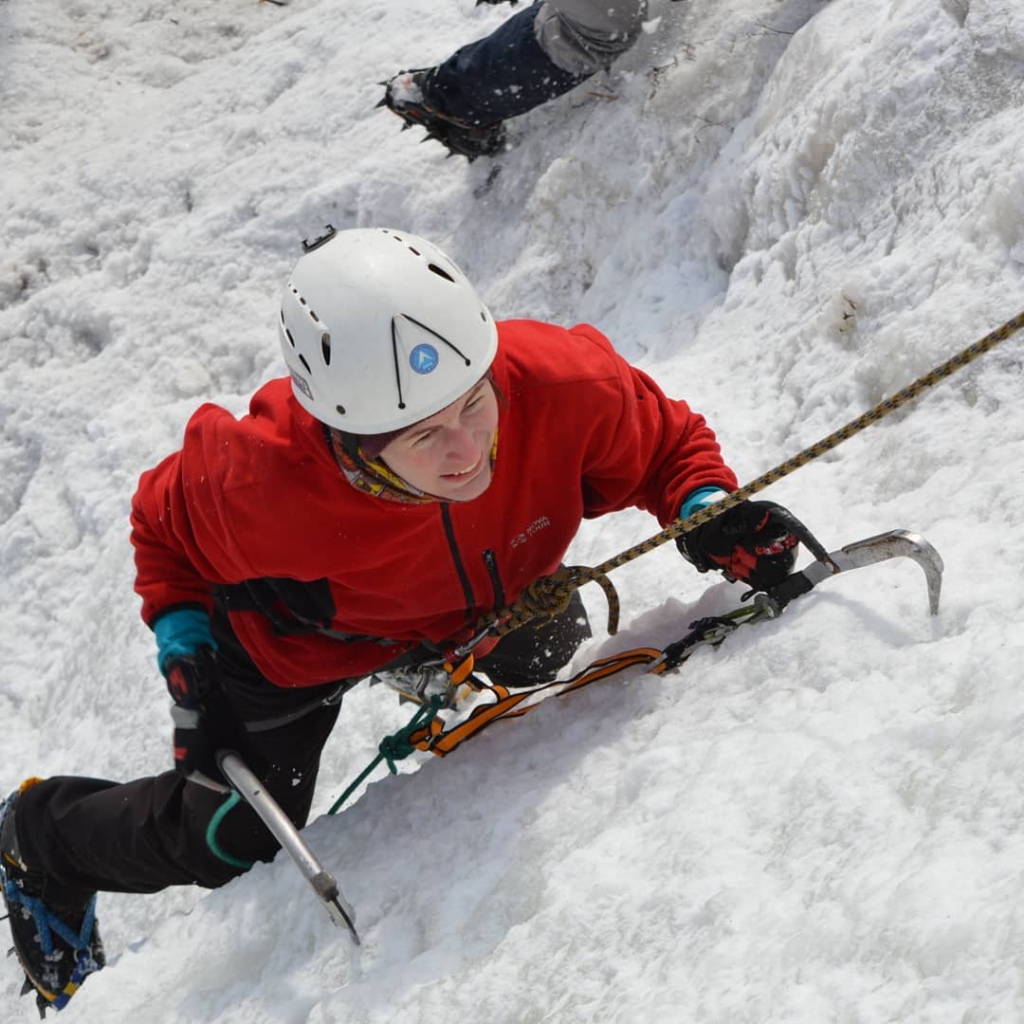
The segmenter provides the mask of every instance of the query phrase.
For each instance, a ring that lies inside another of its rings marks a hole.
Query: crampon
[[[26,976],[21,995],[35,994],[40,1017],[44,1019],[47,1008],[62,1010],[87,977],[105,966],[105,955],[95,916],[96,894],[66,889],[32,870],[22,862],[14,826],[17,803],[22,792],[37,780],[31,779],[0,804],[0,880],[13,942],[10,952],[16,956]]]
[[[428,134],[420,141],[438,140],[449,150],[449,155],[463,155],[471,162],[480,156],[494,156],[505,148],[506,137],[503,123],[474,124],[444,115],[426,102],[423,87],[432,69],[418,69],[402,72],[385,82],[385,95],[377,105],[386,107],[403,120],[403,131],[413,126],[422,126]]]

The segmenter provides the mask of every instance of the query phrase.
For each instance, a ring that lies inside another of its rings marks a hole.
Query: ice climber
[[[245,802],[221,810],[230,797],[214,756],[220,748],[236,749],[299,828],[308,820],[321,753],[349,689],[372,675],[423,662],[472,635],[472,624],[558,568],[583,519],[638,506],[668,525],[737,487],[706,420],[625,361],[598,330],[523,320],[496,321],[457,265],[429,241],[395,229],[356,229],[329,233],[306,248],[284,286],[276,323],[289,375],[260,386],[241,419],[212,403],[197,409],[185,428],[182,447],[141,476],[130,512],[142,617],[155,636],[158,664],[172,698],[174,769],[124,783],[82,776],[28,779],[0,805],[0,866],[15,951],[41,1009],[63,1006],[87,976],[105,965],[95,912],[97,891],[153,893],[175,884],[215,888],[276,853],[276,841]],[[762,589],[779,582],[793,566],[796,542],[771,502],[746,502],[680,538],[682,553],[701,571],[715,569]],[[556,619],[483,641],[475,652],[478,671],[511,688],[553,679],[590,632],[579,594]]]

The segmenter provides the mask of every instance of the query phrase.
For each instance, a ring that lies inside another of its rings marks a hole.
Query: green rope
[[[430,723],[437,715],[444,701],[444,694],[438,694],[431,698],[429,703],[421,706],[407,725],[393,734],[383,738],[378,746],[379,754],[343,793],[327,812],[333,816],[364,780],[377,766],[382,760],[386,761],[390,774],[397,774],[396,762],[409,756],[417,749],[411,742],[410,738],[419,728]]]
[[[207,828],[206,837],[207,846],[216,857],[232,866],[247,870],[253,866],[254,862],[242,860],[227,853],[221,848],[216,838],[216,833],[225,816],[238,804],[241,798],[238,792],[232,792],[213,815]]]

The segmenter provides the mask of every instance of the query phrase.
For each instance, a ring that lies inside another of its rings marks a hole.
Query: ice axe
[[[756,597],[780,610],[794,599],[806,593],[823,580],[842,572],[867,566],[898,557],[909,557],[922,568],[926,576],[930,615],[938,615],[942,576],[944,567],[941,557],[933,546],[919,534],[904,530],[894,530],[847,545],[836,551],[826,553],[817,541],[808,545],[817,560],[801,571],[790,574],[783,582],[769,590],[766,595]],[[806,541],[807,537],[801,534],[800,539]]]
[[[290,857],[313,890],[336,927],[346,927],[354,944],[361,945],[354,923],[354,911],[341,894],[336,880],[322,865],[302,837],[299,831],[278,804],[267,792],[263,784],[234,750],[220,750],[217,754],[218,765],[222,773],[242,799],[254,810]]]

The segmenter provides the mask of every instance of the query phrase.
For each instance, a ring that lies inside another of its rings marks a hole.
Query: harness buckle
[[[479,688],[470,680],[475,658],[471,654],[455,665],[448,661],[438,661],[390,670],[380,675],[373,675],[373,681],[383,682],[398,693],[401,699],[424,705],[438,696],[442,697],[441,710],[453,708],[470,692]]]

